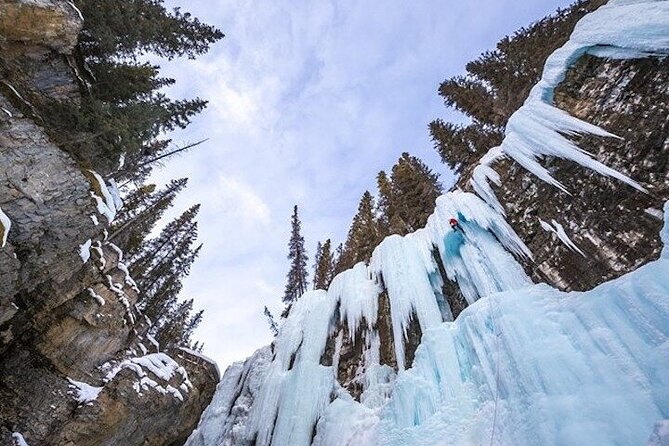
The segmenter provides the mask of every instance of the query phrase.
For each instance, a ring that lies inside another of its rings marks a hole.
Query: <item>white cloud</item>
[[[271,221],[271,213],[268,205],[245,184],[233,178],[225,177],[220,175],[215,190],[215,195],[211,201],[220,208],[225,208],[228,213],[234,218],[246,225],[268,225]]]

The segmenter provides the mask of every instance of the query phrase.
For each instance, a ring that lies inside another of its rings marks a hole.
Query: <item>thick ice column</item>
[[[269,367],[257,400],[254,404],[251,415],[247,437],[252,438],[257,435],[256,444],[260,446],[279,446],[283,445],[306,446],[310,445],[313,427],[329,402],[334,386],[334,377],[331,367],[320,365],[320,358],[323,353],[329,332],[330,323],[336,307],[336,300],[330,298],[325,291],[317,290],[304,294],[292,307],[290,314],[281,327],[275,345],[276,357]]]
[[[395,352],[399,370],[404,369],[405,356],[404,343],[411,318],[415,313],[422,331],[441,323],[441,312],[438,306],[429,277],[430,271],[426,268],[424,258],[421,254],[419,247],[411,238],[395,235],[387,238],[375,249],[370,266],[376,275],[382,278],[389,297],[390,302]]]

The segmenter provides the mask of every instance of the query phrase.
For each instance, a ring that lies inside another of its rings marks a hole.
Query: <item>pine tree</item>
[[[289,253],[287,257],[291,262],[290,269],[287,276],[287,282],[283,298],[283,302],[290,306],[308,289],[308,279],[307,264],[308,258],[304,244],[304,239],[301,234],[301,224],[298,214],[298,206],[295,204],[291,222],[291,235],[289,243]]]
[[[174,83],[174,79],[159,76],[159,66],[138,60],[150,53],[168,59],[185,56],[191,59],[206,52],[212,44],[224,36],[219,30],[176,8],[171,11],[163,7],[163,0],[74,0],[85,17],[72,62],[77,65],[82,93],[80,102],[41,101],[37,104],[54,141],[70,153],[83,165],[96,170],[105,176],[115,175],[116,180],[142,180],[148,177],[153,165],[146,162],[157,158],[163,160],[175,150],[163,136],[173,130],[186,127],[194,116],[204,109],[207,102],[199,98],[175,100],[168,97],[161,91]],[[125,165],[122,171],[118,172],[120,156],[125,156]]]
[[[392,195],[392,184],[385,171],[381,170],[377,175],[378,200],[377,205],[378,223],[380,234],[384,237],[391,234],[390,229],[390,219],[395,213],[393,208]]]
[[[323,244],[319,241],[320,242],[317,242],[316,250],[314,258],[314,262],[313,266],[314,272],[314,276],[313,285],[314,289],[320,289],[318,288],[317,287],[317,273],[318,267],[322,253],[323,248]]]
[[[203,309],[192,315],[194,299],[188,299],[172,307],[166,318],[160,320],[153,328],[156,339],[164,349],[179,346],[190,346],[192,333],[202,321]]]
[[[323,244],[318,243],[314,266],[314,277],[313,284],[315,289],[327,290],[331,282],[334,277],[335,261],[331,248],[331,240],[327,239]]]
[[[159,236],[146,242],[142,250],[131,261],[129,268],[140,290],[138,305],[153,322],[156,329],[164,325],[177,304],[179,294],[182,288],[182,280],[190,271],[190,267],[198,256],[202,246],[192,247],[197,238],[197,223],[195,219],[200,205],[196,205],[187,210],[180,216],[164,227]]]
[[[350,268],[359,262],[369,260],[374,249],[381,239],[378,225],[375,214],[374,198],[369,191],[365,191],[360,201],[357,212],[353,219],[343,250],[342,254],[338,260],[338,269],[343,267],[343,270]]]
[[[391,195],[391,208],[393,212],[389,219],[392,230],[402,234],[415,231],[425,225],[429,216],[434,212],[436,199],[442,194],[442,187],[439,181],[439,175],[433,172],[419,159],[405,152],[393,167],[391,177],[392,190]],[[401,224],[405,224],[402,229]]]
[[[197,223],[195,219],[199,211],[200,205],[198,204],[193,206],[165,226],[158,237],[148,241],[138,255],[133,258],[130,270],[133,277],[144,277],[155,265],[159,263],[167,256],[175,250],[177,244],[185,238],[192,243],[197,238]]]
[[[84,53],[98,60],[109,60],[109,55],[124,58],[133,58],[147,53],[151,53],[169,59],[180,56],[191,58],[206,52],[212,43],[222,38],[223,34],[214,27],[204,24],[190,14],[181,12],[180,8],[175,8],[170,12],[163,5],[163,0],[74,0],[85,19],[79,46]]]
[[[127,258],[134,256],[141,245],[163,214],[172,204],[176,196],[186,185],[187,179],[172,180],[166,187],[155,193],[155,185],[143,185],[132,191],[124,200],[124,206],[117,214],[110,231],[109,240],[121,248]]]
[[[455,173],[460,173],[464,167],[475,163],[487,149],[501,144],[503,137],[503,129],[475,122],[466,126],[459,124],[448,123],[438,119],[429,123],[429,128],[434,144],[442,159]]]
[[[190,314],[180,339],[179,341],[179,345],[186,346],[191,345],[192,335],[194,331],[201,323],[203,319],[204,310],[200,310],[193,314]]]
[[[341,242],[337,247],[334,254],[334,266],[333,277],[340,273],[346,270],[347,266],[350,262],[349,260],[345,258],[344,253],[344,248]]]

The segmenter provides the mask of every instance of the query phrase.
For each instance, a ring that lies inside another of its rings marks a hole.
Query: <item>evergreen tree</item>
[[[340,273],[346,270],[346,265],[350,263],[350,261],[344,257],[344,248],[341,242],[337,247],[334,254],[334,266],[333,277]]]
[[[315,287],[316,277],[316,271],[320,260],[321,254],[322,256],[323,245],[319,240],[317,243],[316,250],[314,258],[314,266],[313,264],[314,272],[314,289],[318,289]]]
[[[434,212],[436,199],[442,194],[442,187],[439,181],[439,175],[433,172],[419,159],[404,152],[397,163],[393,166],[390,180],[392,185],[390,200],[390,208],[393,212],[388,221],[392,231],[400,231],[394,233],[406,234],[425,226],[428,217]]]
[[[197,223],[195,219],[199,211],[200,205],[198,204],[193,206],[165,226],[158,237],[148,241],[138,255],[133,258],[130,270],[133,277],[143,277],[149,273],[156,264],[160,263],[162,259],[174,252],[176,245],[185,239],[191,243],[197,238]]]
[[[73,156],[83,168],[93,168],[107,179],[114,178],[123,187],[131,184],[135,186],[124,198],[125,205],[110,228],[110,240],[123,250],[131,273],[140,288],[138,304],[154,322],[153,331],[164,345],[189,345],[192,332],[202,319],[202,312],[193,312],[193,300],[181,302],[179,298],[183,280],[201,249],[193,246],[197,237],[196,206],[168,224],[156,238],[148,239],[149,235],[163,214],[172,204],[177,193],[185,187],[186,179],[176,180],[157,192],[155,185],[143,184],[153,167],[203,142],[175,148],[165,135],[174,130],[185,128],[194,116],[204,109],[206,101],[199,99],[172,99],[165,94],[165,88],[174,84],[174,80],[160,75],[160,67],[144,61],[154,55],[168,59],[179,57],[194,58],[206,52],[213,43],[224,36],[221,32],[178,8],[167,9],[163,0],[72,0],[85,18],[77,46],[68,61],[77,75],[81,96],[77,101],[50,100],[42,95],[31,95],[30,99],[43,121],[43,125],[53,141]]]
[[[203,309],[193,314],[193,299],[187,299],[171,308],[167,317],[154,324],[155,337],[163,348],[168,348],[180,346],[187,347],[191,345],[191,337],[193,332],[202,321],[203,313]]]
[[[137,252],[140,246],[154,227],[163,214],[172,204],[177,194],[186,186],[187,178],[172,181],[161,190],[155,193],[155,185],[142,185],[130,193],[124,200],[124,207],[118,212],[110,230],[109,240],[119,246],[128,258],[133,257]]]
[[[36,103],[45,119],[45,124],[55,142],[70,153],[84,166],[92,168],[106,176],[114,175],[116,179],[144,180],[153,167],[149,161],[157,159],[163,160],[176,151],[162,135],[176,129],[185,128],[194,116],[204,109],[207,102],[198,98],[178,100],[170,99],[161,91],[175,80],[159,76],[159,66],[137,60],[149,53],[169,59],[182,56],[193,58],[206,52],[212,43],[224,37],[219,30],[176,8],[170,11],[164,7],[162,0],[75,0],[76,5],[85,17],[73,61],[77,66],[82,94],[81,100],[68,102],[40,100]],[[125,166],[119,172],[121,155],[125,157]]]
[[[360,200],[357,212],[353,219],[342,253],[338,260],[338,267],[339,271],[350,268],[359,262],[369,260],[374,249],[380,241],[380,236],[379,227],[375,215],[374,197],[366,190]]]
[[[145,315],[153,321],[155,329],[159,331],[174,314],[175,308],[179,308],[178,296],[182,288],[182,280],[190,271],[190,267],[198,256],[202,245],[192,248],[193,244],[197,238],[197,224],[195,218],[199,209],[199,204],[187,210],[180,216],[165,226],[159,235],[155,238],[146,242],[142,250],[132,259],[129,268],[132,275],[135,279],[140,290],[138,305],[143,311]],[[170,328],[173,332],[177,328]],[[174,321],[170,326],[174,327]]]
[[[377,205],[377,209],[379,228],[382,235],[385,236],[390,234],[390,219],[395,213],[393,208],[392,191],[392,184],[385,171],[381,170],[377,175],[378,200]]]
[[[331,240],[327,239],[323,244],[318,243],[314,266],[314,277],[313,284],[315,289],[327,290],[331,282],[334,277],[335,261],[331,248]]]
[[[209,45],[223,37],[222,33],[214,27],[204,24],[189,13],[183,13],[178,7],[169,12],[160,0],[74,0],[86,19],[79,41],[79,46],[84,53],[98,60],[109,60],[110,56],[125,58],[135,58],[140,55],[151,53],[169,59],[180,56],[186,56],[191,59],[208,51]]]
[[[555,13],[500,40],[495,50],[485,52],[477,59],[466,65],[466,74],[445,80],[439,87],[439,93],[444,99],[445,105],[461,112],[471,119],[471,124],[462,126],[435,119],[430,125],[430,131],[435,147],[444,162],[457,172],[477,159],[490,148],[499,145],[502,139],[507,120],[523,103],[533,85],[539,80],[546,58],[567,41],[577,21],[590,11],[604,3],[600,0],[581,0],[565,9],[560,9]]]
[[[264,314],[267,319],[271,333],[275,337],[279,334],[278,326],[274,318],[274,317],[266,305],[264,308]]]
[[[436,148],[440,154],[443,162],[447,164],[455,173],[460,173],[465,166],[474,164],[486,150],[501,144],[503,137],[503,130],[495,127],[475,122],[468,125],[454,124],[438,119],[429,123],[429,129]]]
[[[283,301],[289,306],[299,298],[308,288],[308,273],[306,268],[308,259],[304,244],[304,239],[301,234],[301,223],[299,219],[297,205],[295,205],[291,221],[291,235],[289,243],[289,253],[287,257],[291,262],[290,269],[287,276],[287,282],[283,298]]]

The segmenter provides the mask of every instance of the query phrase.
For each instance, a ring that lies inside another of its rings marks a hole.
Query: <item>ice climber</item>
[[[461,228],[460,227],[457,219],[453,218],[450,218],[449,222],[451,227],[453,230],[457,230]]]

